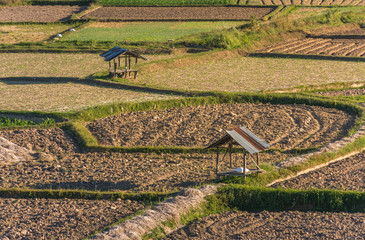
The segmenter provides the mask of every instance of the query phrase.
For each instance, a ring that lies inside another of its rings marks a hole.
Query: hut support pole
[[[109,72],[111,69],[111,61],[107,62],[109,63]]]
[[[125,55],[125,73],[124,78],[128,77],[127,76],[127,57],[129,56]]]
[[[260,154],[256,153],[257,163],[257,170],[259,170],[260,169],[259,164],[259,155]]]
[[[219,174],[218,176],[219,168],[219,148],[217,148],[216,163],[216,172],[217,180],[219,180]]]
[[[229,146],[229,154],[230,164],[230,168],[232,168],[232,143],[230,143]]]
[[[137,77],[137,63],[138,59],[136,56],[135,61],[135,72],[134,79],[138,78]]]
[[[244,150],[243,161],[243,177],[245,181],[246,178],[246,153]]]
[[[131,67],[131,57],[129,54],[128,59],[128,68],[130,71]],[[131,73],[129,70],[129,75],[130,77]]]

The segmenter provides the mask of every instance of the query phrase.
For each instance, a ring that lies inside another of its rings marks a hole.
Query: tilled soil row
[[[102,228],[130,215],[138,210],[143,209],[143,205],[139,202],[128,200],[109,201],[105,200],[59,199],[22,199],[0,198],[0,209],[1,213],[0,220],[0,239],[81,239]]]
[[[287,188],[300,189],[312,189],[310,188],[325,189],[350,190],[365,191],[365,153],[360,153],[349,158],[330,164],[327,166],[319,169],[296,177],[289,180],[278,183],[273,185],[273,187]]]
[[[365,33],[365,29],[358,29],[350,31],[339,32],[332,35],[327,35],[315,37],[310,37],[303,39],[293,40],[265,48],[266,49],[259,50],[259,52],[268,53],[305,54],[312,55],[342,56],[363,57],[365,54],[365,39],[362,35]]]
[[[216,214],[205,217],[170,234],[163,239],[363,239],[365,236],[365,213],[337,213],[315,212],[300,212],[296,211],[274,212],[263,211],[261,212],[225,212],[222,214]]]
[[[221,104],[219,105],[209,105],[169,109],[158,111],[133,112],[100,119],[88,125],[89,130],[93,133],[101,145],[125,146],[207,146],[221,137],[233,126],[246,126],[257,135],[270,143],[272,148],[289,149],[296,147],[306,148],[321,145],[343,137],[354,121],[354,117],[339,110],[313,106],[297,105],[246,104]]]
[[[86,7],[76,6],[14,6],[12,7],[0,7],[0,22],[53,22],[66,21],[70,19],[72,14],[78,13],[86,9]]]
[[[21,188],[25,187],[43,189],[76,189],[99,190],[118,190],[141,191],[166,191],[179,190],[185,187],[189,187],[213,182],[216,178],[215,173],[214,156],[210,154],[171,154],[113,153],[89,153],[85,154],[79,154],[63,155],[51,160],[38,160],[23,162],[17,164],[0,166],[0,188]],[[261,163],[266,163],[283,160],[286,156],[277,152],[262,154]],[[242,154],[233,154],[234,166],[242,166]],[[227,162],[221,169],[228,168]]]
[[[253,16],[257,19],[259,19],[270,13],[275,8],[265,7],[244,7],[238,6],[236,7],[105,7],[99,8],[83,16],[82,18],[88,18],[104,20],[133,20],[137,21],[160,20],[233,20],[249,20]]]

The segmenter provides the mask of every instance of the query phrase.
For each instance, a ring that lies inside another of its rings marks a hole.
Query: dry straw
[[[130,220],[119,225],[115,226],[104,232],[96,235],[93,239],[103,240],[122,239],[130,240],[133,239],[141,239],[143,235],[160,226],[162,226],[162,222],[173,220],[179,222],[181,215],[185,214],[194,209],[198,208],[204,200],[206,196],[216,193],[217,189],[217,186],[208,185],[198,189],[187,188],[183,190],[176,196],[168,199],[164,202],[157,205],[150,210],[147,210],[143,215],[137,216]]]

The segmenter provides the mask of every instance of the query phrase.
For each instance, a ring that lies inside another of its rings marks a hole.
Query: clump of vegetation
[[[6,127],[23,126],[32,125],[43,124],[54,124],[55,122],[55,120],[51,118],[47,118],[42,121],[43,122],[37,123],[36,123],[30,120],[26,120],[14,118],[10,118],[3,116],[1,117],[0,118],[0,127]]]

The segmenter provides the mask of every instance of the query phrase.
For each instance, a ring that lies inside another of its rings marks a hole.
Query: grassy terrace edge
[[[162,222],[162,225],[154,229],[149,233],[145,234],[141,239],[160,239],[167,235],[165,229],[173,230],[182,225],[186,225],[206,216],[213,214],[219,214],[225,211],[234,211],[238,210],[245,211],[288,211],[288,210],[332,212],[365,212],[365,192],[329,190],[320,190],[316,189],[308,190],[292,190],[261,188],[238,185],[228,185],[219,187],[218,191],[215,195],[207,196],[205,201],[198,208],[194,209],[183,215],[179,219]]]

